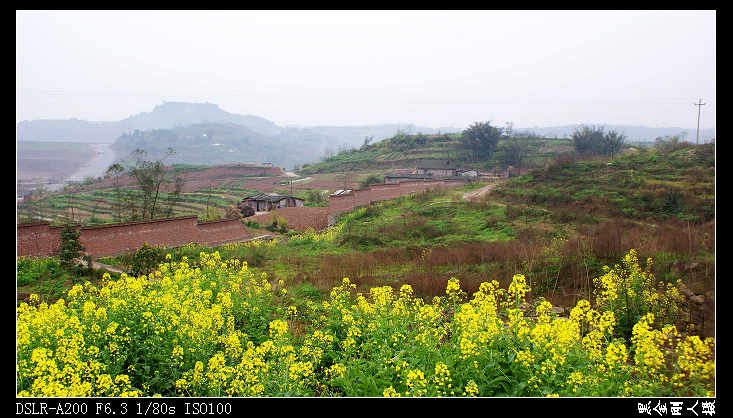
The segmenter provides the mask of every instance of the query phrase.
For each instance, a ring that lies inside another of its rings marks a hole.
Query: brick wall
[[[411,181],[395,184],[386,184],[372,185],[366,190],[355,191],[352,196],[334,197],[329,197],[329,214],[336,214],[348,211],[358,206],[366,205],[373,201],[391,199],[432,188],[437,188],[456,187],[465,183],[461,181]]]
[[[280,208],[276,210],[276,214],[288,222],[288,227],[297,231],[302,232],[311,227],[316,230],[325,229],[328,225],[327,217],[329,212],[329,207],[289,207],[287,208]],[[272,217],[271,213],[267,213],[245,218],[248,220],[257,221],[261,226],[270,225]]]
[[[85,248],[86,252],[94,257],[111,256],[134,251],[146,243],[150,245],[178,246],[193,242],[208,245],[215,245],[243,240],[253,236],[237,218],[213,222],[199,223],[195,216],[163,219],[152,221],[76,228],[80,230],[80,241]],[[47,223],[17,225],[17,256],[46,256],[55,254],[61,243],[60,239],[61,227],[52,227]]]
[[[411,181],[397,184],[384,184],[372,185],[367,189],[354,191],[352,195],[333,197],[329,197],[329,207],[321,207],[283,208],[277,210],[277,214],[288,222],[288,227],[301,232],[310,226],[317,230],[324,229],[330,224],[329,219],[334,220],[338,214],[350,211],[357,207],[370,204],[372,201],[393,199],[407,194],[421,191],[431,188],[455,187],[466,183],[462,181]],[[271,225],[271,212],[246,218],[257,222],[262,225]]]
[[[60,233],[61,229],[56,227],[49,227],[49,222],[43,222],[39,223],[18,225],[17,230],[17,256],[34,255],[50,255],[56,252],[60,245]]]
[[[254,237],[238,219],[199,223],[196,216],[189,216],[144,222],[80,227],[80,241],[85,246],[86,252],[94,257],[111,256],[134,251],[146,243],[150,245],[178,246],[193,242],[208,245],[219,245],[224,243],[240,241]],[[413,181],[396,184],[372,185],[369,189],[356,191],[351,196],[337,197],[329,197],[329,207],[294,207],[277,209],[277,214],[287,221],[289,227],[301,232],[310,226],[317,230],[327,228],[329,217],[350,211],[359,206],[367,205],[374,201],[391,199],[432,188],[456,187],[465,183],[461,181]],[[17,225],[17,256],[46,256],[54,254],[59,248],[61,227],[52,227],[47,223],[36,223]],[[271,213],[246,218],[268,226],[271,221]]]

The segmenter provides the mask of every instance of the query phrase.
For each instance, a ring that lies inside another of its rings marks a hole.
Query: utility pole
[[[696,145],[699,145],[698,141],[699,135],[699,129],[700,113],[701,107],[702,105],[706,105],[706,103],[702,103],[702,99],[700,98],[698,103],[693,104],[698,107],[697,129],[696,132]]]

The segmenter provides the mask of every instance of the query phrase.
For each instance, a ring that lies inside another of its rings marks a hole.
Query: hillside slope
[[[516,137],[500,139],[496,150],[487,160],[473,161],[466,158],[466,153],[460,142],[460,134],[417,134],[409,135],[400,133],[392,137],[369,145],[363,145],[358,149],[347,150],[324,158],[319,162],[302,168],[299,173],[306,174],[371,169],[414,168],[422,159],[451,159],[456,161],[458,165],[483,169],[503,166],[502,159],[505,143],[518,139],[526,148],[526,154],[523,161],[523,167],[539,166],[549,157],[572,149],[572,142],[567,139]]]
[[[708,221],[715,218],[715,174],[714,143],[696,146],[692,145],[670,153],[665,153],[654,150],[643,152],[633,152],[611,160],[600,159],[573,161],[556,161],[547,168],[511,180],[493,192],[497,195],[508,198],[514,202],[541,206],[550,208],[566,217],[609,215],[643,220],[675,218],[679,220]]]

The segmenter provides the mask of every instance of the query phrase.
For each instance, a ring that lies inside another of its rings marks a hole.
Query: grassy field
[[[703,145],[693,149],[689,148],[666,154],[655,152],[633,152],[612,160],[602,159],[579,161],[559,161],[550,165],[547,169],[514,179],[496,191],[513,202],[552,208],[556,212],[564,211],[570,217],[603,215],[636,219],[674,219],[706,222],[714,218],[714,197],[715,179],[713,145]]]

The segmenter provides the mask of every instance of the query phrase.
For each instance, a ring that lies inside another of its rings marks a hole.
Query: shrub
[[[384,182],[384,178],[379,176],[375,174],[370,174],[365,180],[361,182],[361,187],[365,188],[372,184],[380,184]]]
[[[63,275],[64,270],[58,261],[52,257],[18,257],[17,262],[17,271],[16,275],[18,287],[27,285],[39,280],[53,280]]]
[[[130,272],[135,275],[142,275],[149,274],[157,265],[165,260],[165,248],[157,246],[153,247],[145,243],[142,247],[137,250],[132,256],[130,260]]]
[[[68,224],[64,226],[61,232],[61,243],[58,254],[59,259],[62,266],[67,269],[71,269],[75,265],[75,260],[79,258],[84,248],[79,240],[80,232],[70,225]]]

